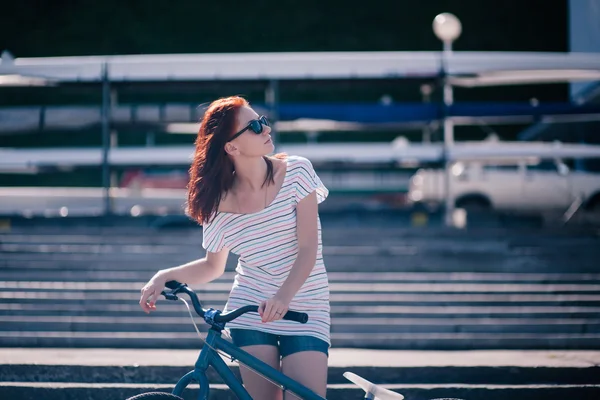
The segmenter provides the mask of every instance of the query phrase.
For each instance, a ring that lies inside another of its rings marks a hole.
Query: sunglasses
[[[260,116],[258,119],[252,120],[248,123],[248,125],[238,132],[233,135],[229,140],[229,142],[233,140],[245,132],[245,131],[250,130],[256,134],[261,134],[263,131],[263,126],[270,126],[268,119],[264,116]]]

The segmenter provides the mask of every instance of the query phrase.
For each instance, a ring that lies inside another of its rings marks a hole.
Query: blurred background
[[[150,317],[138,307],[139,289],[158,270],[202,257],[201,229],[183,214],[187,173],[199,122],[207,105],[216,98],[241,94],[273,121],[276,151],[309,157],[331,196],[320,206],[325,258],[331,284],[333,347],[424,350],[591,350],[600,344],[600,242],[600,0],[505,0],[497,3],[476,0],[384,1],[329,1],[179,2],[106,0],[101,2],[24,0],[1,5],[0,25],[0,346],[7,348],[199,348],[198,339],[182,305],[164,301]],[[506,384],[512,399],[556,395],[584,399],[576,384],[599,384],[597,375],[564,370],[560,379],[572,392],[520,391],[509,384],[556,382],[557,376],[524,371],[513,380],[503,375],[493,382]],[[237,259],[231,255],[224,277],[197,290],[204,305],[222,308],[229,292]],[[371,371],[373,381],[448,384],[452,372],[383,374],[376,368]],[[27,384],[13,386],[2,383],[0,393],[18,397],[38,393]],[[0,362],[2,381],[26,382],[31,378]],[[39,381],[65,381],[49,370],[35,372]],[[490,383],[483,374],[459,378],[466,383]],[[473,399],[508,393],[497,389],[469,396]],[[465,394],[442,385],[440,396]],[[67,388],[52,398],[70,398]],[[113,394],[130,391],[113,387]]]
[[[310,157],[332,195],[322,211],[381,210],[423,211],[413,223],[429,221],[427,213],[442,212],[449,224],[465,226],[466,210],[550,215],[563,222],[600,207],[599,155],[597,144],[599,59],[598,5],[593,1],[554,1],[504,2],[492,12],[479,1],[433,1],[424,5],[384,2],[378,8],[343,2],[271,4],[267,2],[237,4],[226,11],[217,3],[184,2],[173,8],[161,2],[90,4],[84,2],[7,4],[0,26],[2,57],[0,68],[0,156],[1,214],[9,216],[182,215],[189,158],[204,108],[217,97],[241,94],[275,122],[276,150]],[[448,8],[455,14],[448,17],[433,18]]]

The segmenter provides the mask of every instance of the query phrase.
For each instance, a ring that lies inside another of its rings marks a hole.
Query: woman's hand
[[[262,302],[259,307],[258,312],[262,319],[263,323],[271,322],[273,321],[282,319],[285,314],[287,313],[290,301],[285,299],[281,296],[276,294],[272,298]]]
[[[139,304],[144,311],[148,314],[152,311],[156,309],[155,304],[161,294],[162,290],[165,288],[165,284],[167,280],[158,272],[141,290],[141,296]]]

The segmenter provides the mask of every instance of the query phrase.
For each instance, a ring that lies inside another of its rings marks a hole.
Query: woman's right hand
[[[155,304],[161,294],[162,290],[165,288],[165,284],[167,280],[158,273],[141,289],[141,296],[139,304],[144,311],[148,314],[152,311],[156,309]]]

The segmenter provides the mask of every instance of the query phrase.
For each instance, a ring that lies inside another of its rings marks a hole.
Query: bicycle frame
[[[184,390],[192,381],[198,382],[200,386],[198,400],[209,400],[209,383],[206,374],[207,367],[211,366],[240,400],[253,400],[240,382],[215,350],[220,350],[263,375],[287,391],[291,392],[304,400],[327,400],[309,389],[246,352],[221,337],[221,332],[215,329],[210,329],[205,341],[207,345],[203,347],[197,360],[194,369],[182,377],[176,385],[172,393],[181,397]]]

